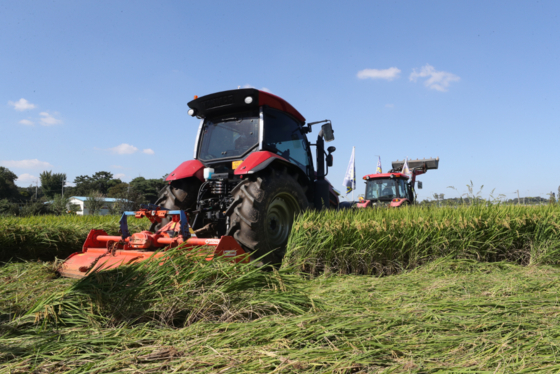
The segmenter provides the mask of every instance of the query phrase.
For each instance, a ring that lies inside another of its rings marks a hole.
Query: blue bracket
[[[170,211],[166,214],[171,215],[179,215],[180,217],[180,231],[182,236],[185,240],[191,237],[191,235],[189,229],[188,220],[184,210],[175,210],[174,211]]]
[[[184,210],[175,210],[173,211],[168,211],[167,214],[168,216],[173,215],[180,215],[180,231],[182,236],[185,240],[191,237],[189,229],[188,220]],[[123,240],[131,236],[128,226],[127,220],[127,216],[135,216],[136,212],[132,211],[125,211],[122,216],[119,222],[120,224],[120,228],[121,236]]]
[[[123,240],[131,236],[130,232],[129,231],[127,220],[127,216],[131,216],[130,215],[134,216],[136,212],[129,211],[125,211],[122,216],[119,222],[120,224],[120,228],[121,236]]]

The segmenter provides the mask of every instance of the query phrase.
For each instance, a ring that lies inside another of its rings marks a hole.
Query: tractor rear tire
[[[191,177],[173,181],[160,190],[158,199],[155,204],[170,210],[182,210],[194,208],[196,206],[197,196],[202,182],[197,178]],[[154,232],[165,225],[169,221],[164,219],[161,224],[152,224],[149,230]],[[188,216],[189,222],[191,222],[192,217]]]
[[[280,265],[286,251],[287,242],[293,225],[293,221],[296,215],[308,208],[308,200],[303,187],[299,184],[294,176],[288,174],[287,169],[280,171],[276,169],[270,169],[261,174],[251,176],[239,184],[232,190],[233,202],[226,212],[230,218],[230,223],[227,235],[232,235],[241,245],[244,249],[250,252],[253,259],[260,258],[264,264]]]

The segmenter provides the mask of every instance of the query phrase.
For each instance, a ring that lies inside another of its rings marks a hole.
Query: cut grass
[[[309,298],[321,303],[321,310],[310,310],[303,313],[273,313],[251,321],[218,322],[200,322],[181,328],[166,327],[157,321],[121,325],[116,327],[93,325],[58,326],[54,329],[48,325],[23,325],[6,329],[0,340],[1,363],[0,373],[49,372],[71,373],[148,372],[196,372],[207,373],[226,372],[283,373],[354,372],[412,372],[433,373],[445,371],[506,373],[511,372],[552,372],[560,370],[560,328],[557,322],[560,311],[559,292],[560,270],[546,265],[522,266],[504,262],[490,263],[444,258],[395,276],[379,277],[350,275],[340,276],[323,276],[309,280],[302,278],[293,279]]]

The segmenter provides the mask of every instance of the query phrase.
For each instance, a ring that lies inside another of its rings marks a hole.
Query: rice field
[[[173,250],[164,267],[156,263],[144,263],[117,270],[95,273],[79,281],[55,277],[53,261],[11,262],[0,265],[0,373],[404,373],[471,372],[475,373],[560,372],[560,272],[556,238],[558,207],[514,208],[499,207],[450,209],[377,211],[346,213],[307,214],[300,217],[290,240],[288,259],[279,270],[262,271],[252,264],[190,260]],[[349,260],[341,262],[343,251],[335,245],[346,235]],[[417,241],[400,236],[407,233],[423,234]],[[396,233],[376,230],[384,224]],[[331,232],[321,237],[319,224]],[[360,263],[357,255],[370,256]],[[423,221],[421,228],[410,227]]]
[[[81,250],[84,241],[91,229],[103,229],[110,235],[118,235],[120,216],[46,216],[18,217],[12,217],[0,216],[0,261],[6,261],[13,259],[33,260],[38,259],[51,261],[56,258],[63,259],[73,253]],[[149,221],[129,219],[130,230],[139,231],[149,228]]]
[[[294,225],[285,260],[286,264],[300,264],[306,271],[316,274],[324,272],[385,275],[399,272],[442,257],[483,261],[509,261],[521,264],[558,264],[560,257],[560,209],[558,205],[528,207],[524,206],[498,205],[487,207],[483,205],[474,205],[461,207],[423,208],[417,207],[398,209],[369,209],[317,212],[305,212]]]

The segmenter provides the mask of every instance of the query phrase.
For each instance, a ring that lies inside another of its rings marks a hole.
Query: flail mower
[[[333,163],[334,146],[325,150],[324,143],[334,140],[331,122],[327,120],[308,123],[296,109],[280,97],[254,89],[238,89],[197,97],[189,103],[189,115],[201,119],[194,149],[194,159],[184,162],[167,176],[168,185],[162,190],[156,203],[158,209],[147,209],[133,213],[137,217],[148,217],[152,222],[151,230],[129,236],[121,227],[122,237],[112,237],[103,232],[93,230],[86,241],[82,253],[71,256],[64,264],[60,272],[63,276],[79,276],[92,269],[115,267],[128,261],[139,261],[150,257],[157,250],[182,244],[188,246],[207,245],[216,246],[215,255],[249,253],[252,259],[259,258],[266,264],[281,264],[295,215],[306,209],[338,208],[338,194],[325,177]],[[307,135],[315,124],[322,124],[315,145],[308,142]],[[197,238],[189,238],[186,231],[168,225],[189,222]],[[316,146],[316,169],[313,162],[311,146]],[[168,231],[177,232],[170,237]]]
[[[248,257],[241,256],[246,253],[232,237],[224,237],[220,239],[197,238],[190,227],[185,212],[181,210],[170,211],[154,205],[142,207],[139,211],[125,211],[120,220],[120,236],[110,236],[103,230],[90,230],[81,252],[70,255],[58,270],[61,276],[72,278],[81,278],[92,271],[115,268],[121,265],[144,261],[152,258],[156,259],[164,256],[166,249],[180,247],[186,251],[188,255],[206,255],[206,260],[211,260],[215,257],[221,256],[231,259],[236,262],[247,261]],[[145,231],[138,233],[130,234],[127,219],[129,215],[138,218],[148,218],[152,224],[161,223],[165,218],[169,221],[155,232]],[[210,255],[206,252],[192,251],[207,246],[215,247]]]

